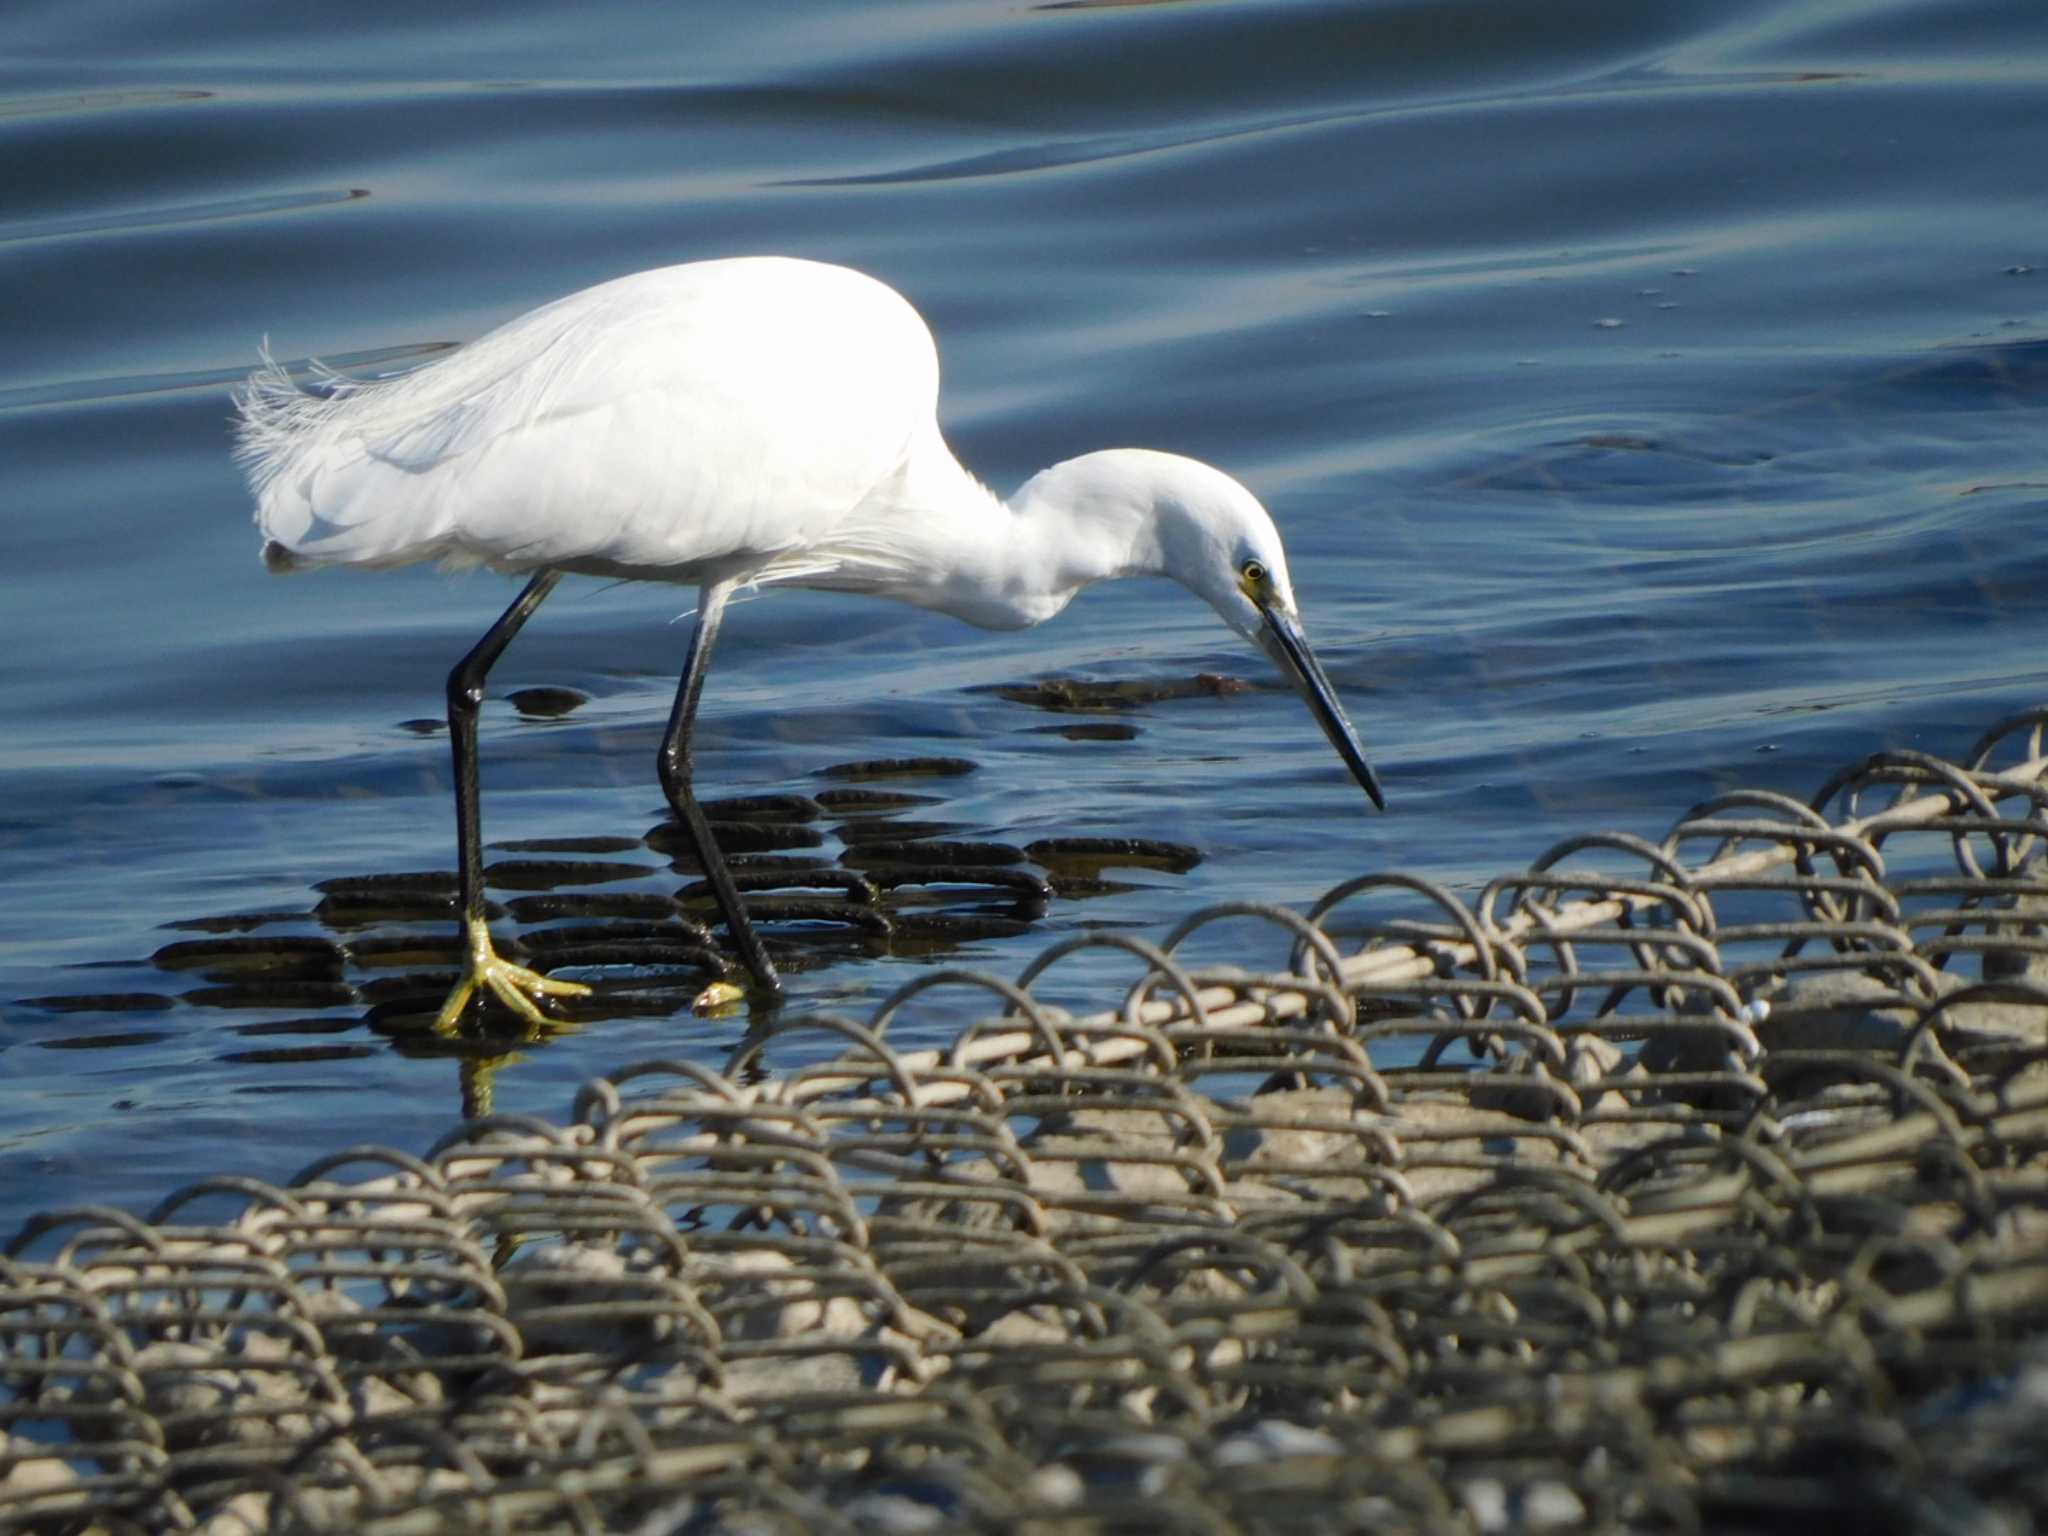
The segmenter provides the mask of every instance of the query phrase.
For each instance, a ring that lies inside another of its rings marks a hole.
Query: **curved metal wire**
[[[1692,809],[1665,840],[1574,838],[1465,901],[1427,878],[1379,872],[1340,885],[1307,911],[1233,902],[1195,914],[1160,942],[1089,932],[1053,945],[1012,982],[959,968],[921,973],[860,1020],[787,1020],[744,1041],[722,1071],[679,1058],[640,1063],[584,1087],[566,1116],[481,1115],[414,1155],[356,1146],[318,1158],[285,1187],[227,1174],[174,1191],[145,1218],[98,1206],[37,1216],[0,1253],[0,1530],[438,1531],[583,1529],[1219,1530],[1719,1527],[1861,1508],[1898,1466],[1967,1507],[2024,1507],[2041,1485],[2017,1386],[2048,1346],[2048,887],[2027,873],[2048,833],[2048,709],[2002,721],[1961,763],[1890,752],[1836,776],[1810,806],[1762,791],[1725,794]],[[1058,960],[1100,946],[1132,954],[1145,974],[1096,1012],[1073,1019],[1032,992]],[[1287,971],[1193,970],[1175,952],[1201,926],[1243,915],[1288,934]],[[890,1039],[903,1006],[945,994],[946,1044]],[[1366,944],[1345,955],[1322,925],[1367,897]],[[770,1052],[804,1034],[819,1047],[777,1072]]]

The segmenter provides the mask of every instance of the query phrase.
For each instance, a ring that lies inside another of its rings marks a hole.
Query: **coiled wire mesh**
[[[2024,1530],[2048,1504],[2048,891],[2046,710],[2001,723],[1962,761],[1886,752],[1834,777],[1809,804],[1754,791],[1697,806],[1658,844],[1627,836],[1577,837],[1467,902],[1423,877],[1368,874],[1299,913],[1238,903],[1194,914],[1159,943],[1094,933],[1052,947],[1013,983],[960,970],[926,973],[867,1018],[789,1020],[717,1072],[685,1061],[650,1061],[588,1085],[562,1122],[500,1114],[470,1121],[423,1157],[364,1146],[321,1158],[285,1188],[227,1175],[176,1192],[145,1219],[103,1208],[33,1219],[0,1256],[0,1529],[36,1531],[1234,1531],[1770,1528],[1854,1511],[1882,1529]],[[1033,997],[1040,977],[1085,944],[1128,951],[1134,982],[1118,1007],[1078,1019]],[[1194,931],[1222,918],[1277,924],[1293,947],[1285,973],[1192,970],[1175,956]],[[915,995],[957,988],[973,1018],[942,1052],[892,1046],[890,1023]],[[843,1041],[831,1059],[772,1070],[790,1035]]]

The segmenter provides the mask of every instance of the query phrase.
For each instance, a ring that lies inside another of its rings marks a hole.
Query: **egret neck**
[[[1162,534],[1170,488],[1143,461],[1167,456],[1108,449],[1041,470],[1004,502],[978,482],[941,445],[917,453],[891,498],[890,522],[898,542],[914,544],[888,576],[888,594],[993,630],[1031,627],[1060,613],[1082,587],[1101,581],[1135,575],[1175,575]],[[882,589],[856,577],[854,581],[821,583],[864,590]]]

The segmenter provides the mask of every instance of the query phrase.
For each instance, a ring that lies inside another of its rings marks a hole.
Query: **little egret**
[[[1030,627],[1059,613],[1083,585],[1145,573],[1172,577],[1211,605],[1230,627],[1265,650],[1301,690],[1321,727],[1374,804],[1385,807],[1377,778],[1302,630],[1280,537],[1260,501],[1229,475],[1192,459],[1134,448],[1095,452],[1046,468],[1003,502],[963,470],[938,431],[936,343],[916,309],[883,282],[844,267],[772,256],[695,262],[628,275],[550,302],[417,371],[370,384],[331,377],[323,393],[304,393],[281,366],[269,363],[238,391],[237,455],[252,488],[265,561],[276,570],[337,565],[382,569],[430,559],[531,575],[523,591],[449,675],[464,968],[436,1023],[449,1030],[481,988],[537,1024],[536,997],[587,991],[499,958],[485,924],[476,722],[488,670],[565,573],[698,584],[700,601],[657,769],[745,966],[771,996],[780,986],[692,791],[692,730],[710,655],[734,587],[781,584],[892,597],[993,629]]]

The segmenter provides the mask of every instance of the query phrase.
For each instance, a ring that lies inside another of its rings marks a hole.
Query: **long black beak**
[[[1256,603],[1265,622],[1266,649],[1297,684],[1321,728],[1376,807],[1384,812],[1386,804],[1377,776],[1367,760],[1362,743],[1340,706],[1333,688],[1295,618],[1266,603]]]

